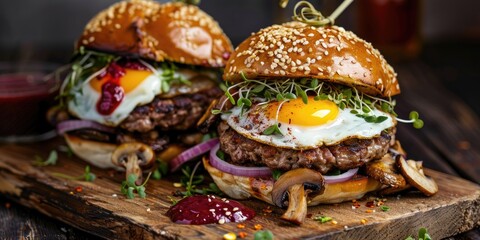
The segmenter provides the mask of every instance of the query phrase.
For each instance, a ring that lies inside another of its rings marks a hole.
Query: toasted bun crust
[[[274,183],[272,179],[260,179],[249,177],[236,176],[222,171],[210,165],[207,157],[203,157],[203,163],[205,168],[209,173],[212,178],[219,189],[230,197],[236,199],[246,199],[253,197],[274,205],[271,194]],[[341,183],[325,184],[325,190],[323,194],[314,197],[308,201],[308,206],[313,206],[321,204],[339,203],[363,197],[366,193],[378,190],[382,187],[382,184],[374,179],[365,177],[361,179],[354,179]]]
[[[151,0],[123,0],[98,13],[86,26],[76,45],[77,49],[82,46],[87,48],[112,53],[137,56],[157,61],[170,61],[187,64],[211,67],[223,67],[231,53],[233,48],[230,41],[213,18],[195,6],[178,2],[162,4]]]
[[[316,78],[357,88],[366,93],[384,97],[389,97],[400,93],[400,88],[394,71],[377,49],[373,48],[371,44],[361,39],[353,33],[336,26],[315,28],[300,22],[290,22],[280,25],[274,25],[263,29],[249,37],[238,46],[226,66],[223,77],[226,81],[237,82],[242,80],[240,73],[243,72],[247,78],[277,79],[288,78]]]

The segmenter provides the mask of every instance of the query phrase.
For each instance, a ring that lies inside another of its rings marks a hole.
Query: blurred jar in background
[[[8,62],[0,62],[0,142],[32,142],[45,140],[53,137],[56,135],[53,127],[47,122],[46,113],[49,108],[54,105],[54,99],[58,92],[60,82],[55,77],[53,73],[57,66],[49,63],[33,63],[23,64]]]
[[[398,61],[410,60],[418,56],[421,49],[421,34],[420,29],[422,0],[356,0],[358,13],[358,35],[367,41],[371,42],[385,57],[389,61],[400,62]]]

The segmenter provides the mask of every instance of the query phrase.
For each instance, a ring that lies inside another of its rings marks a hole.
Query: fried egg
[[[123,95],[121,100],[112,112],[107,114],[99,112],[97,105],[102,96],[102,87],[108,79],[98,77],[107,69],[105,68],[93,75],[87,80],[80,85],[72,89],[70,93],[73,95],[73,99],[69,101],[68,106],[70,113],[82,119],[95,121],[102,124],[110,126],[116,126],[122,122],[133,111],[135,107],[149,103],[158,95],[162,93],[162,69],[156,69],[154,73],[151,69],[143,70],[124,68],[124,75],[120,77],[118,83],[123,90]],[[194,71],[187,69],[178,69],[175,73],[175,77],[181,77],[188,80],[196,75]],[[112,93],[112,97],[119,98],[116,93]]]
[[[351,138],[360,138],[367,139],[379,136],[382,131],[396,125],[396,121],[391,115],[375,109],[370,112],[374,115],[388,117],[385,121],[378,123],[370,123],[352,113],[350,108],[340,109],[334,102],[327,100],[320,100],[316,101],[313,97],[309,97],[307,104],[303,103],[302,99],[298,98],[284,102],[272,102],[264,104],[257,104],[248,109],[243,109],[237,105],[228,112],[222,115],[222,119],[227,122],[229,126],[242,135],[250,139],[270,145],[278,147],[294,149],[310,149],[319,147],[325,145],[334,145]],[[279,128],[282,134],[273,134],[269,135],[263,134],[265,130],[278,122]]]

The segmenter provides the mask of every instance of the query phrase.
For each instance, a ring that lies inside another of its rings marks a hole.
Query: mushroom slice
[[[380,182],[392,188],[397,188],[399,189],[405,187],[407,184],[405,179],[399,171],[396,165],[394,158],[389,154],[385,154],[381,159],[367,163],[366,166],[366,171],[367,175]]]
[[[290,222],[297,224],[303,223],[307,213],[308,196],[310,198],[323,193],[324,189],[324,178],[319,172],[305,168],[299,168],[287,172],[281,175],[279,179],[274,184],[272,190],[272,202],[276,205],[282,208],[288,206],[287,211],[283,214],[281,218]]]
[[[410,184],[419,190],[427,196],[431,196],[438,192],[438,187],[435,181],[431,178],[425,175],[423,171],[422,161],[408,160],[406,161],[401,155],[397,155],[397,163],[403,175]]]
[[[155,155],[151,147],[145,144],[137,142],[131,142],[127,143],[124,143],[118,146],[114,151],[111,159],[114,164],[121,167],[125,168],[126,172],[126,179],[129,175],[134,174],[137,178],[136,184],[139,185],[141,184],[143,179],[142,172],[143,169],[149,169],[154,163],[154,157]]]

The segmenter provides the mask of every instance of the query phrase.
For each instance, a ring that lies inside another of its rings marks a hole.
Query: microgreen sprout
[[[96,175],[90,171],[90,167],[88,164],[85,168],[84,174],[79,176],[71,176],[66,174],[54,172],[52,175],[58,177],[67,179],[72,180],[80,180],[89,182],[93,182],[96,178]]]
[[[76,101],[75,95],[78,93],[82,93],[82,86],[101,74],[103,73],[110,63],[118,61],[122,59],[121,57],[110,54],[87,50],[82,47],[80,47],[69,66],[69,72],[65,79],[61,81],[62,85],[60,89],[60,93],[57,97],[60,101],[60,106],[64,107],[71,100]],[[192,83],[177,73],[180,67],[171,62],[150,62],[141,59],[137,59],[139,62],[161,79],[161,88],[163,92],[168,92],[172,84],[184,84],[189,85]],[[58,72],[65,71],[67,66],[58,69]],[[55,74],[59,77],[62,74]],[[160,71],[156,69],[162,69]]]
[[[334,25],[335,20],[354,0],[344,0],[334,11],[330,16],[324,17],[320,11],[316,9],[312,4],[307,1],[300,1],[295,5],[294,10],[294,14],[293,19],[297,21],[303,22],[312,26],[319,27],[329,25]],[[280,7],[284,8],[288,5],[288,0],[280,0]]]
[[[56,164],[58,159],[58,155],[56,151],[54,150],[52,150],[46,160],[42,159],[40,156],[36,155],[35,156],[35,160],[33,163],[33,165],[43,167],[43,166],[54,165]]]
[[[168,171],[168,164],[164,161],[160,159],[156,159],[157,166],[155,170],[154,170],[152,174],[152,178],[156,180],[160,180],[163,176],[167,175]]]
[[[419,119],[419,115],[418,112],[414,111],[411,111],[409,115],[410,120],[405,120],[397,118],[397,121],[404,123],[413,123],[413,126],[417,129],[423,128],[424,124],[423,120]]]
[[[374,108],[387,113],[395,117],[399,122],[408,123],[413,123],[415,128],[422,128],[423,122],[419,117],[417,112],[410,113],[410,120],[405,120],[398,118],[394,110],[396,102],[390,98],[385,99],[360,92],[355,88],[345,86],[337,84],[322,82],[317,79],[313,78],[292,79],[288,78],[275,81],[248,79],[243,72],[240,72],[243,81],[230,86],[226,89],[225,94],[226,98],[221,104],[219,109],[213,109],[211,114],[218,114],[222,113],[227,101],[229,101],[234,105],[242,108],[242,113],[255,104],[262,105],[274,102],[282,102],[278,105],[276,117],[276,123],[264,130],[263,134],[268,135],[282,135],[278,121],[278,114],[283,103],[296,98],[301,98],[304,103],[308,104],[310,95],[315,101],[324,100],[328,100],[334,103],[342,110],[347,108],[351,109],[351,113],[369,123],[381,123],[389,118],[382,115],[378,116],[374,114]]]
[[[127,178],[126,180],[122,181],[121,190],[122,194],[126,195],[128,199],[132,199],[136,198],[134,193],[136,192],[140,198],[146,198],[146,194],[145,190],[146,190],[145,186],[149,179],[152,174],[152,172],[150,172],[144,182],[140,185],[136,185],[136,181],[138,177],[134,174],[130,174]]]
[[[283,173],[281,170],[275,169],[273,170],[272,171],[272,176],[274,180],[278,180],[278,179]]]
[[[194,166],[193,170],[187,165],[181,169],[183,174],[180,179],[182,186],[187,190],[183,192],[179,192],[179,194],[185,197],[192,196],[196,194],[206,195],[209,194],[223,195],[222,191],[218,187],[215,183],[209,183],[208,187],[206,187],[199,189],[196,187],[200,184],[202,184],[205,179],[204,175],[199,174],[195,175],[201,162],[200,161]]]

